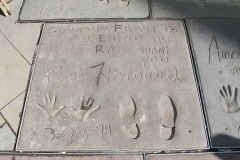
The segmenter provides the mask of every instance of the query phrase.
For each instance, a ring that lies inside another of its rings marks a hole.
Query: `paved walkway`
[[[19,24],[15,21],[17,21],[18,13],[21,5],[21,1],[17,0],[10,3],[11,8],[13,8],[13,15],[6,17],[0,15],[0,40],[1,48],[0,71],[0,86],[1,90],[0,95],[0,144],[0,150],[5,151],[10,151],[14,149],[15,142],[22,110],[27,86],[32,62],[33,58],[34,52],[41,28],[41,24]]]
[[[0,62],[0,153],[7,153],[11,155],[0,155],[1,160],[43,159],[54,159],[58,160],[63,159],[75,160],[79,159],[77,155],[73,156],[70,155],[63,157],[64,153],[60,153],[52,157],[47,157],[52,154],[50,153],[46,156],[42,155],[32,156],[38,153],[30,155],[22,154],[15,151],[15,147],[19,130],[19,125],[22,114],[23,106],[25,101],[27,86],[29,82],[29,78],[31,73],[31,67],[33,63],[35,50],[37,46],[36,45],[39,39],[42,26],[42,23],[17,23],[19,11],[22,4],[22,0],[14,0],[9,4],[13,11],[13,15],[8,17],[0,16],[0,55],[1,53]],[[127,160],[142,160],[140,159],[156,160],[160,159],[167,160],[176,159],[185,160],[189,159],[193,160],[197,159],[220,160],[240,159],[240,154],[236,152],[223,154],[217,153],[207,153],[213,150],[205,150],[202,154],[197,154],[201,151],[195,151],[196,154],[184,154],[162,155],[158,154],[152,155],[140,154],[134,155],[130,154],[126,155],[105,155],[85,156],[81,156],[81,160],[86,160],[90,159],[97,160],[118,160],[122,159]],[[14,156],[13,154],[18,154]]]

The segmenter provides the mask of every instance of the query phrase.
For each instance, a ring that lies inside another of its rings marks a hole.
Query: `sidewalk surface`
[[[187,3],[192,9],[188,10],[183,6],[179,5],[175,11],[168,11],[176,7],[174,1],[169,3],[165,0],[120,1],[112,3],[107,0],[102,0],[97,5],[93,0],[80,4],[76,2],[76,6],[60,4],[69,3],[64,1],[55,6],[56,0],[47,7],[43,5],[43,1],[25,0],[26,6],[22,8],[23,0],[11,0],[9,5],[13,12],[12,16],[4,17],[0,12],[0,160],[43,160],[89,160],[170,160],[174,159],[183,160],[195,160],[199,159],[214,160],[240,160],[240,142],[239,137],[240,129],[238,94],[240,71],[240,37],[238,31],[240,24],[239,19],[223,18],[213,19],[208,17],[240,17],[239,2],[224,2],[210,5],[205,2]],[[228,14],[222,15],[212,9],[225,9]],[[94,18],[105,23],[90,23]],[[88,98],[85,94],[91,94],[95,97]],[[196,15],[195,9],[200,11],[201,15]],[[94,77],[99,68],[100,70],[98,77]],[[124,98],[118,99],[122,94],[127,94]],[[76,19],[85,22],[76,24]],[[19,13],[21,8],[20,21],[24,23],[19,23]],[[124,56],[131,53],[131,58]],[[56,103],[60,107],[54,109]],[[89,12],[83,12],[87,7]],[[209,9],[213,11],[206,14]],[[147,97],[145,102],[142,97]],[[65,21],[62,25],[59,21]],[[51,22],[49,25],[43,22]]]

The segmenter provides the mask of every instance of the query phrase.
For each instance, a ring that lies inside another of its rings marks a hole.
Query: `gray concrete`
[[[124,5],[121,0],[110,0],[108,4],[101,2],[100,4],[100,0],[81,0],[81,2],[77,0],[63,0],[60,2],[57,0],[25,0],[24,6],[20,16],[20,20],[38,20],[42,21],[51,20],[55,20],[84,19],[107,18],[145,18],[149,16],[148,0],[130,0],[129,5]],[[106,1],[108,0],[103,0]]]
[[[26,61],[31,64],[32,62],[35,49],[39,37],[41,26],[41,24],[36,24],[38,23],[33,24],[29,24],[25,23],[25,24],[20,23],[22,24],[17,23],[17,21],[20,9],[22,4],[22,0],[14,0],[9,3],[9,6],[13,12],[11,16],[5,17],[1,15],[0,16],[0,34],[3,34],[6,39],[10,42],[12,46],[14,46],[19,54],[21,54]]]
[[[240,116],[239,108],[240,110],[239,95],[240,83],[240,67],[239,63],[240,57],[240,37],[239,33],[240,21],[235,19],[221,20],[194,20],[188,21],[192,43],[195,54],[200,76],[201,84],[205,101],[207,114],[208,117],[211,135],[212,147],[240,147],[240,142],[239,136],[240,132],[240,122],[239,118]]]
[[[238,152],[233,153],[235,152],[230,153],[231,152],[227,153],[201,153],[183,154],[168,154],[162,155],[158,154],[154,155],[149,155],[147,156],[147,160],[238,160],[240,156],[240,153]]]
[[[220,17],[240,17],[240,1],[238,0],[153,0],[153,17],[156,18],[171,18],[175,19],[190,18],[199,18]]]
[[[92,151],[96,150],[107,151],[153,151],[187,149],[205,149],[207,145],[201,109],[197,92],[184,29],[181,21],[150,21],[143,22],[88,24],[51,24],[45,25],[40,44],[30,88],[28,93],[21,131],[18,140],[17,151]],[[88,100],[88,96],[93,97]]]
[[[0,155],[0,159],[3,160],[143,160],[143,155],[103,155],[85,156],[8,156]]]
[[[11,130],[9,126],[3,119],[1,115],[0,114],[0,119],[1,123],[3,121],[5,122],[1,124],[0,127],[0,151],[12,151],[14,148],[14,144],[16,143],[14,143],[16,138],[14,134]]]

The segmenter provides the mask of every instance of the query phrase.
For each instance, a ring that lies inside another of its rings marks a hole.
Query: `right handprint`
[[[229,113],[239,112],[238,111],[240,110],[240,106],[238,106],[237,97],[237,88],[234,87],[233,90],[231,89],[230,85],[226,85],[228,86],[223,86],[219,91],[220,94],[222,98],[224,110]]]

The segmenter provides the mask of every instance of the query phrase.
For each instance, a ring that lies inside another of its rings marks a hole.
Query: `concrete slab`
[[[61,2],[54,0],[48,1],[50,0],[25,0],[23,5],[23,9],[20,16],[20,20],[24,21],[31,20],[43,21],[60,20],[68,20],[81,19],[116,18],[145,18],[149,16],[148,0],[116,0],[111,1],[107,0],[81,0],[81,2],[77,0],[62,0]],[[129,3],[125,2],[129,1]]]
[[[25,95],[25,92],[24,92],[20,95],[13,101],[9,104],[3,109],[2,108],[1,112],[9,123],[13,129],[15,133],[17,133],[19,126],[20,119],[21,113],[23,107]]]
[[[227,147],[229,148],[240,147],[240,141],[239,137],[240,131],[240,122],[239,118],[240,114],[239,109],[240,100],[238,92],[240,88],[240,68],[239,64],[240,56],[240,35],[238,34],[240,25],[240,20],[234,19],[211,19],[207,20],[192,20],[188,21],[191,38],[194,51],[200,76],[200,79],[204,97],[211,135],[211,145],[215,148]]]
[[[16,137],[7,124],[8,123],[4,123],[4,124],[0,126],[0,151],[12,151],[14,149],[15,141]]]
[[[143,160],[143,155],[98,155],[94,156],[0,156],[1,160],[80,160],[78,159],[83,160]]]
[[[5,121],[1,115],[0,116],[0,126],[2,126],[5,122]]]
[[[203,153],[195,154],[197,153],[191,154],[183,154],[163,155],[148,155],[147,160],[180,160],[213,160],[238,160],[240,156],[240,153],[238,152],[233,152],[231,153]]]
[[[32,61],[35,49],[40,32],[41,26],[41,24],[22,24],[16,23],[21,5],[22,4],[22,0],[14,0],[9,3],[9,5],[13,12],[11,16],[5,17],[1,15],[0,16],[0,32],[9,40],[19,53],[23,55],[26,60],[30,63],[32,63]]]
[[[154,18],[171,18],[175,19],[190,18],[197,18],[224,17],[240,17],[240,1],[238,0],[153,0],[152,5],[152,13]]]
[[[0,89],[1,87],[0,96],[0,110],[12,100],[26,89],[30,70],[30,66],[18,53],[4,36],[0,33],[0,41],[1,47],[0,54],[1,52],[0,65]]]
[[[187,149],[200,149],[207,148],[207,144],[201,109],[196,87],[184,28],[181,21],[148,21],[146,22],[104,23],[94,24],[49,24],[45,25],[29,90],[23,121],[17,147],[17,151],[77,151],[81,152],[100,151],[153,151]]]

